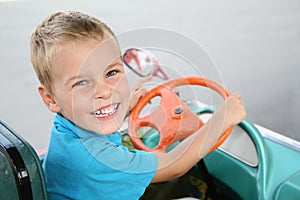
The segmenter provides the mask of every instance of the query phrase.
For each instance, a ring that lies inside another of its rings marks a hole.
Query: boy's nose
[[[113,88],[107,81],[103,80],[99,80],[99,81],[95,89],[95,92],[94,97],[97,98],[107,99],[111,96]]]

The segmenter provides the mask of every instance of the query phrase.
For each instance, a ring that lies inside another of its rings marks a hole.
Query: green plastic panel
[[[17,190],[17,188],[12,186],[16,185],[16,184],[13,172],[10,166],[9,161],[4,153],[0,151],[0,199],[13,200],[18,200],[19,198]]]
[[[298,200],[300,197],[300,172],[299,170],[296,174],[284,182],[279,188],[276,195],[276,199],[279,200]]]
[[[28,172],[30,180],[33,197],[33,200],[47,200],[47,195],[44,177],[43,171],[42,170],[40,161],[36,153],[29,143],[26,142],[21,136],[16,133],[4,123],[0,122],[0,131],[2,135],[14,145],[18,150],[24,162]],[[5,152],[2,152],[1,157],[0,170],[0,194],[0,199],[18,199],[17,188],[14,177],[10,169],[8,156],[4,156]],[[2,196],[6,198],[1,198]]]

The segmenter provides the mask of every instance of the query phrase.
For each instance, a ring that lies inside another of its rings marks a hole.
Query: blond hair
[[[76,11],[59,11],[49,15],[36,27],[31,36],[30,45],[30,55],[32,64],[34,68],[36,74],[41,84],[45,86],[51,94],[53,91],[52,85],[51,64],[55,54],[59,52],[62,46],[71,42],[78,43],[89,39],[102,40],[106,36],[114,36],[114,34],[110,28],[104,23],[92,16]]]

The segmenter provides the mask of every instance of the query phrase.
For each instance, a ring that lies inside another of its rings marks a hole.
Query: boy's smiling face
[[[128,104],[130,93],[118,45],[114,38],[109,38],[101,42],[94,40],[83,41],[78,44],[71,43],[63,46],[53,59],[51,71],[53,76],[53,94],[46,94],[47,90],[41,85],[39,91],[49,109],[54,112],[60,112],[63,116],[82,128],[98,133],[107,134],[117,131],[120,127],[128,111]]]

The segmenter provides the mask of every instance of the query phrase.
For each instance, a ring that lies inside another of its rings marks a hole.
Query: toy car
[[[149,185],[149,191],[142,199],[162,199],[179,198],[183,195],[190,196],[200,199],[208,198],[215,199],[260,199],[265,200],[274,199],[279,200],[300,199],[300,143],[244,119],[238,126],[234,127],[218,145],[184,177],[165,183],[166,187]],[[0,199],[26,199],[43,200],[47,199],[46,185],[42,168],[43,155],[38,155],[31,145],[5,123],[0,120]],[[129,122],[129,127],[123,127],[121,131],[124,139],[123,143],[130,148],[145,148],[149,150],[160,148],[167,152],[178,142],[185,138],[178,138],[169,143],[160,142],[164,137],[150,123],[146,124],[146,128],[140,128],[130,123],[141,120],[137,117],[132,117]],[[161,74],[160,78],[168,83],[172,82],[167,74],[160,66],[154,55],[147,51],[134,48],[125,52],[124,61],[130,69],[140,76]],[[204,124],[214,110],[213,106],[203,104],[196,99],[184,99],[185,104],[199,117],[200,121]],[[133,136],[138,138],[138,142],[134,141],[135,147],[132,146],[132,141],[127,139],[131,132],[141,132]],[[142,63],[149,65],[152,69],[143,69]],[[179,99],[180,91],[173,91]],[[181,114],[182,110],[174,110],[175,114]],[[150,191],[151,187],[154,187],[155,193]],[[228,95],[225,91],[224,99]],[[194,83],[187,81],[188,85]]]

